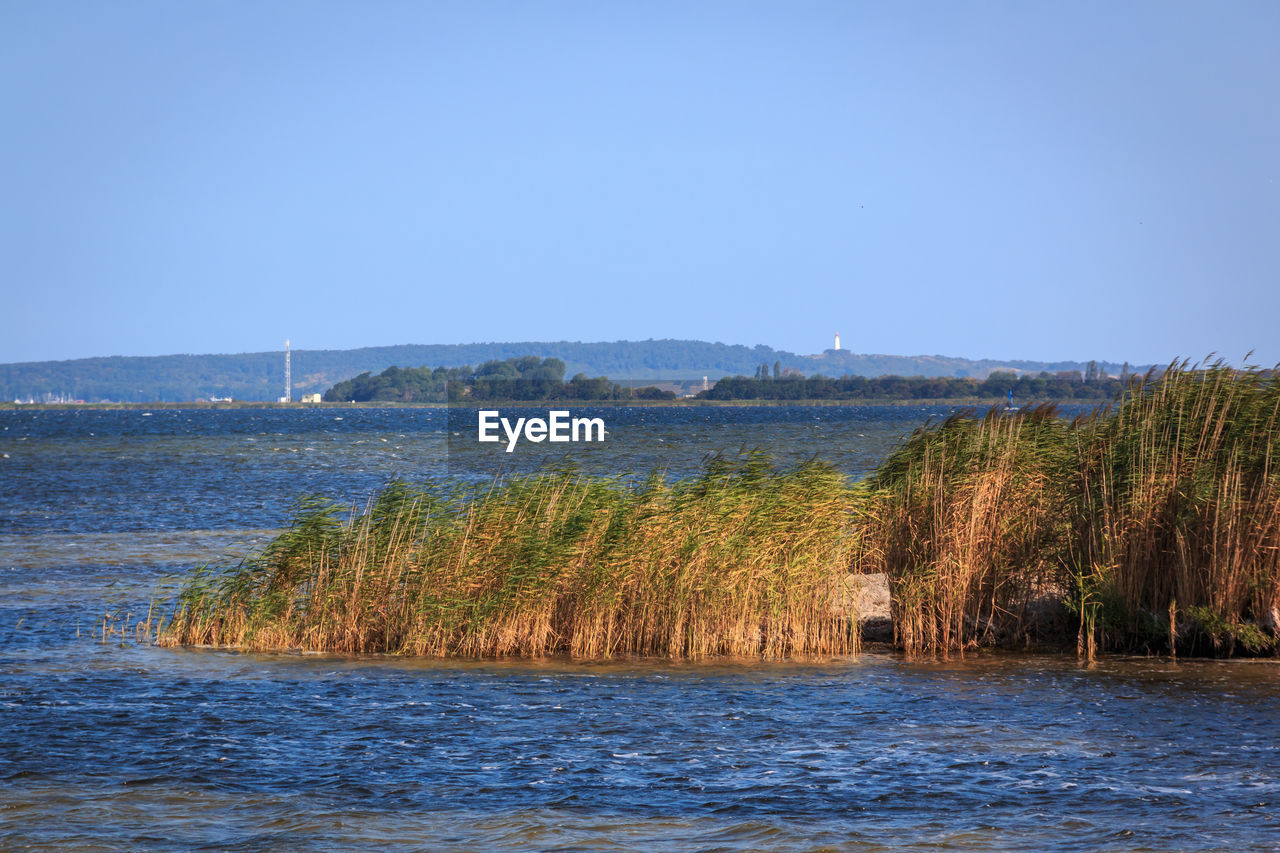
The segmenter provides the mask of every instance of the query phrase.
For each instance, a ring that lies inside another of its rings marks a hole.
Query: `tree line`
[[[736,376],[719,380],[713,388],[698,394],[699,398],[714,400],[891,400],[914,399],[1007,399],[1012,390],[1013,400],[1064,400],[1103,401],[1113,399],[1130,379],[1126,369],[1119,378],[1104,375],[1092,361],[1084,371],[1041,372],[1037,375],[1022,375],[1009,371],[995,371],[982,380],[968,377],[907,377],[890,375],[873,378],[848,375],[836,378],[820,375],[807,377],[782,369],[780,365],[760,364],[754,377]]]
[[[633,388],[612,382],[606,376],[590,377],[580,373],[565,381],[566,364],[559,358],[520,357],[488,361],[473,369],[469,366],[401,368],[393,366],[376,375],[366,372],[331,387],[322,398],[327,402],[416,402],[423,403],[573,401],[583,402],[640,399],[645,400],[675,399],[674,393],[653,387]]]

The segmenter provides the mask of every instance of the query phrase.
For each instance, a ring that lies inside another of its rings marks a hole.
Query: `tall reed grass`
[[[1098,647],[1126,650],[1257,653],[1275,649],[1280,612],[1280,449],[1277,439],[1280,387],[1276,371],[1234,370],[1219,362],[1202,369],[1181,363],[1131,384],[1114,405],[1068,423],[1047,407],[1010,413],[962,414],[918,430],[867,483],[870,491],[860,510],[854,571],[885,571],[890,576],[897,643],[911,651],[953,650],[999,642],[1060,639],[1066,626],[1053,615],[1070,614],[1080,652],[1091,657]]]
[[[1230,654],[1238,644],[1253,653],[1274,646],[1280,617],[1280,376],[1276,371],[1235,371],[1219,363],[1204,370],[1190,370],[1185,364],[1172,366],[1159,381],[1129,390],[1112,413],[1094,424],[1081,463],[1080,586],[1105,609],[1100,639],[1106,644],[1130,648],[1165,634],[1177,649],[1181,637],[1190,652],[1206,641]]]
[[[698,478],[671,483],[656,475],[637,485],[564,471],[501,480],[481,489],[442,491],[393,484],[361,513],[342,519],[334,505],[313,501],[263,553],[226,570],[201,572],[188,583],[160,641],[165,644],[208,644],[255,649],[294,648],[343,652],[387,652],[427,656],[568,655],[587,658],[642,655],[688,658],[712,655],[846,654],[857,650],[856,624],[835,606],[846,576],[850,488],[840,474],[817,462],[778,472],[760,455],[736,459],[716,458]]]
[[[1275,652],[1280,626],[1280,380],[1276,371],[1235,370],[1219,362],[1203,368],[1182,363],[1133,382],[1113,405],[1068,422],[1051,405],[1014,412],[963,413],[918,429],[867,481],[852,485],[822,463],[776,471],[761,455],[713,459],[697,478],[671,483],[656,474],[641,483],[589,477],[569,471],[503,479],[481,489],[391,486],[361,512],[344,517],[333,504],[312,501],[265,551],[234,566],[198,572],[186,585],[160,643],[448,656],[569,654],[577,657],[834,654],[857,650],[856,615],[848,612],[848,572],[888,574],[896,645],[911,652],[943,652],[996,644],[1073,641],[1090,658],[1098,649],[1219,654]]]
[[[1048,406],[1012,415],[992,411],[982,418],[966,412],[917,431],[869,480],[870,493],[860,506],[855,571],[884,572],[889,576],[896,643],[909,650],[948,649],[992,643],[1022,632],[1034,621],[1037,604],[1061,591],[1060,569],[1071,540],[1069,479],[1073,460],[1068,425]]]

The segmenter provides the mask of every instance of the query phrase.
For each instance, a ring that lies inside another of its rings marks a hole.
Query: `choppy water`
[[[569,461],[587,472],[620,475],[663,469],[677,475],[697,470],[708,453],[761,448],[788,465],[818,454],[855,476],[873,469],[904,434],[943,412],[931,407],[869,407],[604,408],[574,407],[574,415],[604,418],[609,434],[604,444],[521,444],[516,452],[505,453],[502,446],[475,442],[476,413],[469,409],[352,409],[100,410],[0,411],[0,518],[0,533],[73,533],[274,527],[286,521],[292,500],[302,494],[322,494],[358,503],[395,476],[411,479],[484,476]],[[512,417],[547,414],[547,409],[502,409]]]
[[[706,663],[451,662],[158,649],[93,636],[105,614],[143,616],[152,591],[168,576],[269,535],[299,492],[321,492],[358,503],[387,479],[482,469],[487,462],[448,452],[444,412],[414,410],[285,411],[157,412],[147,419],[138,412],[0,412],[0,534],[0,848],[91,849],[832,849],[1280,849],[1280,667],[1269,663],[1108,659],[1087,670],[1063,658],[987,656],[947,662],[912,662],[887,654],[808,662],[719,661]],[[857,474],[932,411],[886,409],[651,409],[610,416],[616,451],[577,460],[594,470],[642,470],[655,459],[680,473],[716,446],[769,446],[791,459],[819,453]]]

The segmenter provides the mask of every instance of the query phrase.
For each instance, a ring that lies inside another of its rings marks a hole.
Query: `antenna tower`
[[[284,374],[285,392],[282,401],[287,403],[292,402],[291,393],[291,362],[290,341],[286,338],[286,343],[284,369]]]

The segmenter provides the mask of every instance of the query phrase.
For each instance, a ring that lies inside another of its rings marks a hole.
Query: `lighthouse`
[[[834,336],[834,344],[833,349],[837,351],[841,350],[840,341],[840,336],[838,332]]]

